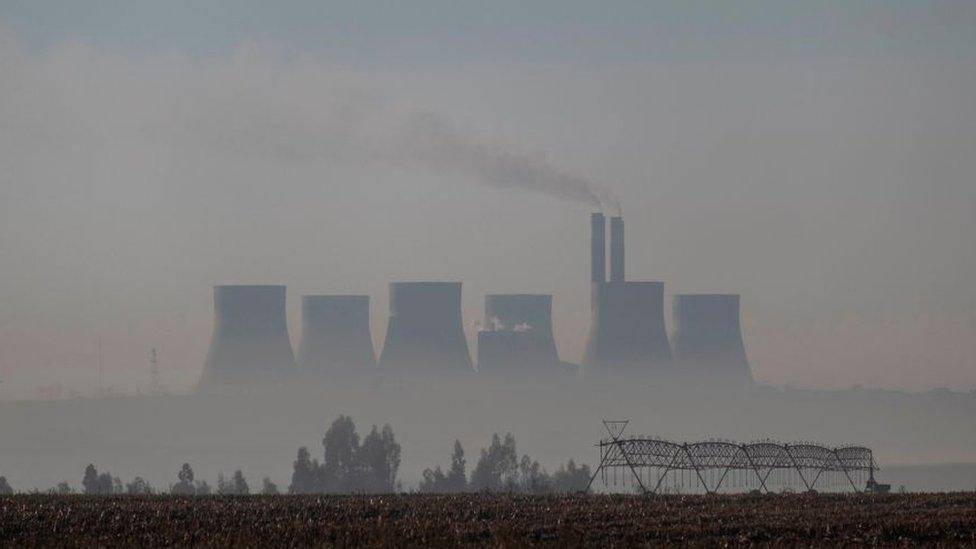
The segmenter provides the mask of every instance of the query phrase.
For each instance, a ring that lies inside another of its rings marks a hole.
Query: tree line
[[[419,492],[430,493],[487,492],[504,492],[530,494],[543,494],[577,492],[587,490],[591,474],[588,465],[578,465],[571,459],[551,475],[536,461],[524,454],[519,459],[514,436],[509,433],[502,438],[496,433],[492,437],[489,447],[481,449],[480,456],[469,478],[466,473],[466,462],[463,448],[459,441],[455,440],[449,469],[445,473],[438,464],[434,469],[425,469],[419,488]]]
[[[322,450],[321,461],[305,447],[299,448],[293,466],[292,478],[287,490],[290,494],[390,493],[403,491],[398,477],[401,460],[401,448],[390,425],[379,428],[374,424],[364,438],[360,436],[351,417],[340,415],[327,429],[321,442]],[[494,434],[488,447],[482,449],[478,461],[468,477],[464,450],[459,441],[455,440],[450,465],[446,472],[439,466],[425,470],[417,491],[426,493],[495,492],[543,494],[586,490],[590,475],[589,466],[575,464],[572,459],[551,474],[526,455],[518,456],[514,435]],[[176,482],[159,491],[140,476],[125,484],[117,477],[90,464],[84,470],[80,493],[88,495],[141,495],[169,493],[175,495],[244,495],[254,493],[273,495],[281,493],[277,485],[266,476],[254,492],[240,468],[226,478],[221,471],[214,486],[197,477],[189,463],[183,463],[176,475]],[[61,482],[46,493],[63,495],[77,493],[69,483]],[[5,478],[0,476],[0,497],[15,493]]]

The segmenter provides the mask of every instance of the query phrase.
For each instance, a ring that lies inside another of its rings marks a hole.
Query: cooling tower
[[[702,294],[674,296],[673,307],[674,333],[672,339],[676,365],[682,373],[706,381],[735,382],[753,382],[741,334],[739,316],[740,295]]]
[[[295,371],[295,361],[286,325],[285,302],[286,286],[214,286],[214,305],[215,323],[209,350],[200,383],[200,387],[209,387],[244,384],[262,381],[277,380]]]
[[[543,373],[554,373],[559,363],[558,355],[554,341],[551,317],[552,295],[512,294],[486,295],[484,329],[478,333],[478,371],[489,374],[502,373],[518,374],[534,372]]]
[[[588,376],[600,372],[625,371],[660,371],[667,366],[672,358],[665,328],[663,310],[663,282],[632,282],[622,281],[594,285],[591,308],[591,327],[583,365]]]
[[[625,280],[624,240],[624,225],[622,217],[616,216],[611,218],[610,261],[610,268],[611,272],[610,277],[611,282],[621,282]]]
[[[446,372],[457,372],[472,371],[472,365],[462,325],[461,312],[461,282],[399,282],[390,284],[390,317],[380,363],[382,367],[413,371]]]
[[[338,372],[376,365],[369,324],[369,295],[307,295],[302,297],[302,338],[298,351],[298,361],[304,371]]]
[[[672,357],[665,329],[663,309],[663,282],[630,282],[624,280],[624,226],[622,218],[616,217],[611,220],[611,282],[593,279],[591,290],[591,326],[583,363],[587,375],[624,371],[660,371],[668,365]],[[592,214],[592,264],[602,263],[603,241],[605,231],[602,214]]]

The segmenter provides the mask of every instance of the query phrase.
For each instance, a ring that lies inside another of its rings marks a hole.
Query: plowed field
[[[27,495],[0,498],[0,544],[11,546],[52,545],[110,546],[213,545],[285,546],[354,545],[442,546],[447,545],[564,545],[621,546],[674,543],[709,545],[722,544],[864,544],[939,543],[976,545],[976,493],[866,496],[843,495],[703,496],[574,496],[528,497],[499,495],[275,496],[207,497],[137,496],[100,497]]]

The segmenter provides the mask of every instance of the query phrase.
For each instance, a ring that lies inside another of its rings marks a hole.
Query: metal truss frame
[[[678,443],[656,438],[623,437],[628,421],[603,421],[610,437],[599,441],[600,462],[589,482],[588,490],[601,472],[620,469],[629,470],[641,492],[645,494],[657,494],[668,472],[677,471],[692,471],[707,493],[716,494],[731,472],[742,471],[754,476],[760,490],[769,494],[768,480],[775,470],[794,471],[808,491],[815,491],[818,483],[824,473],[842,473],[855,492],[864,492],[856,485],[853,474],[866,471],[872,480],[877,469],[871,449],[859,446],[848,446],[833,448],[811,443],[788,444],[771,441],[740,443],[725,441],[707,441]],[[648,487],[643,480],[644,476],[656,480],[653,487]],[[643,470],[659,472],[655,475],[640,475]]]

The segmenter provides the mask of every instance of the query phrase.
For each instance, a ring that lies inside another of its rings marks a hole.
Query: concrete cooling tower
[[[591,297],[591,326],[583,362],[584,370],[588,376],[599,376],[604,373],[621,372],[651,372],[665,370],[671,362],[671,352],[665,329],[663,309],[663,282],[633,282],[625,280],[624,245],[624,224],[620,217],[611,218],[611,281],[607,282],[601,266],[605,265],[604,246],[598,243],[605,231],[603,214],[593,214],[591,219],[593,235],[591,265],[592,280]]]
[[[384,345],[380,359],[380,365],[385,368],[394,368],[404,371],[451,372],[469,372],[473,370],[461,319],[461,282],[399,282],[390,284],[390,316]]]
[[[673,307],[674,333],[672,339],[676,365],[683,374],[704,381],[743,383],[752,383],[752,377],[741,334],[739,317],[740,295],[704,294],[686,294],[674,296]]]
[[[478,335],[478,372],[491,374],[554,373],[560,364],[553,334],[552,319],[552,295],[514,294],[495,294],[486,296],[484,326]]]
[[[369,295],[307,295],[302,297],[302,338],[298,351],[298,361],[305,372],[340,372],[358,368],[375,366],[376,362],[370,333],[369,318]]]
[[[214,291],[214,304],[215,324],[207,357],[200,383],[202,388],[278,380],[297,370],[286,324],[285,286],[215,286]]]

